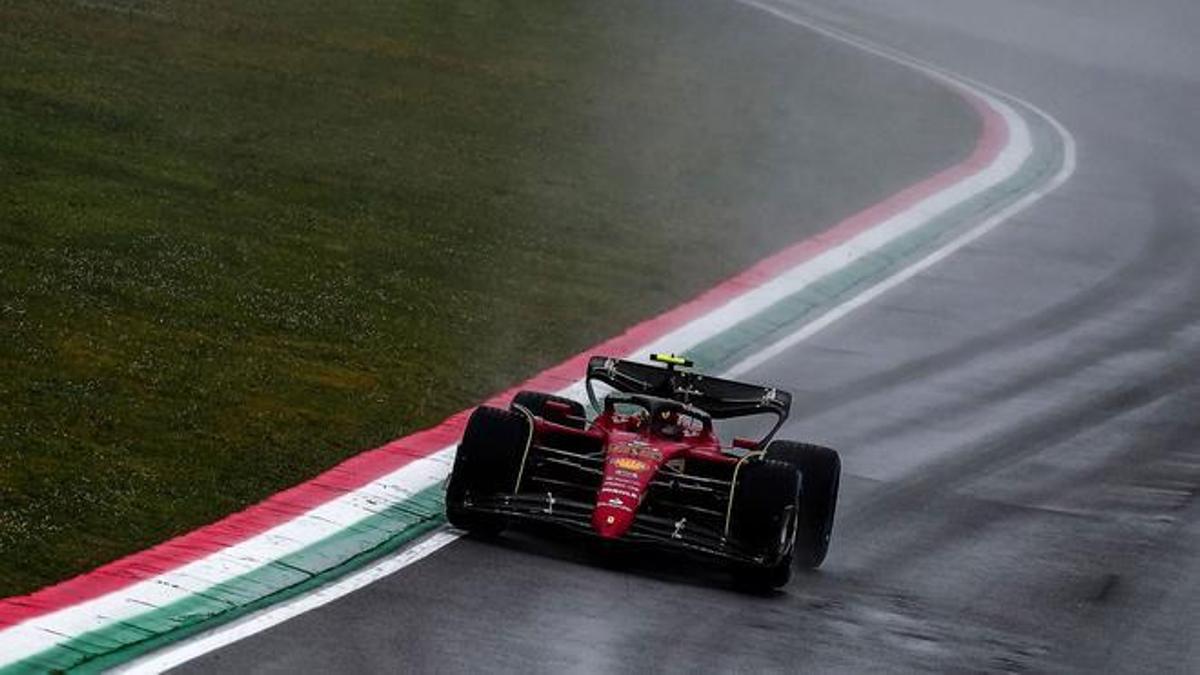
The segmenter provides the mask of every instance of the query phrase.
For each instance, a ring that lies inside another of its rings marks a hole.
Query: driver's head
[[[663,409],[658,412],[656,422],[656,429],[662,436],[674,438],[678,437],[682,435],[682,429],[679,425],[679,415],[678,411],[670,409]]]

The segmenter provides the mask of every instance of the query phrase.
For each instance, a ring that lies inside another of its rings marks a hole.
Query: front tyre
[[[519,412],[481,406],[472,413],[457,451],[446,491],[446,516],[451,525],[474,534],[493,535],[503,530],[505,522],[502,516],[471,508],[475,500],[513,493],[527,446],[530,440],[531,425],[529,419]]]
[[[733,492],[733,500],[730,516],[730,535],[745,549],[762,560],[761,564],[747,567],[739,571],[740,580],[753,588],[762,589],[781,588],[790,580],[796,543],[801,492],[800,476],[795,468],[784,462],[766,459],[748,461],[739,468]]]
[[[819,567],[827,556],[833,526],[840,481],[841,466],[839,454],[833,449],[817,445],[783,440],[771,442],[766,451],[767,459],[785,462],[794,467],[800,472],[802,480],[800,520],[797,538],[796,559],[804,567],[812,569]]]

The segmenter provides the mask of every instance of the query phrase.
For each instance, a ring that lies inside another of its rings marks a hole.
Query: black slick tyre
[[[761,558],[762,564],[744,566],[738,570],[739,580],[755,589],[772,589],[784,586],[790,581],[798,520],[799,501],[801,494],[800,476],[795,468],[784,462],[766,459],[748,461],[739,468],[733,490],[733,501],[730,517],[730,535],[746,550]]]
[[[493,535],[504,529],[504,517],[472,508],[477,500],[510,494],[514,491],[530,432],[530,420],[520,412],[482,406],[472,413],[457,452],[446,490],[446,516],[451,525],[474,534]]]
[[[834,449],[812,444],[781,440],[770,443],[766,451],[766,459],[785,462],[794,467],[800,472],[802,482],[800,516],[795,557],[798,563],[807,568],[813,569],[819,567],[827,556],[834,520],[840,481],[841,464],[839,454]]]
[[[520,391],[514,397],[509,408],[523,407],[536,416],[566,426],[583,430],[586,426],[586,413],[582,404],[571,399],[542,392],[528,391]],[[545,404],[551,401],[569,405],[572,411],[568,417],[557,413],[548,411]]]

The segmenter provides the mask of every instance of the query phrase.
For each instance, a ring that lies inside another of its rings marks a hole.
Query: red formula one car
[[[446,495],[446,516],[453,526],[475,533],[495,534],[512,522],[533,521],[560,525],[604,539],[660,545],[725,560],[752,585],[774,588],[788,583],[794,561],[810,569],[820,565],[827,553],[839,486],[840,460],[834,449],[772,438],[788,416],[792,395],[777,389],[720,379],[685,370],[692,362],[670,355],[652,355],[657,365],[597,356],[589,360],[586,391],[597,416],[590,422],[581,403],[547,393],[519,392],[508,410],[482,406],[473,412],[457,452]],[[761,440],[736,439],[727,447],[714,432],[714,421],[764,415],[774,424]],[[609,393],[598,401],[595,385],[602,382]]]

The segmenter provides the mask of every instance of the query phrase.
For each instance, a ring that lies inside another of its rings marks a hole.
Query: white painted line
[[[186,598],[296,552],[319,540],[337,533],[378,512],[381,503],[392,504],[407,500],[417,493],[438,483],[449,474],[454,448],[450,447],[410,463],[364,487],[336,498],[265,532],[170,571],[119,590],[27,621],[0,632],[0,651],[4,662],[14,662],[27,658],[64,641],[64,636],[75,637]]]
[[[134,675],[157,673],[173,668],[200,656],[265,630],[306,612],[313,610],[388,576],[432,554],[456,540],[460,535],[450,530],[437,531],[365,569],[360,570],[314,591],[266,608],[167,648],[146,655],[114,669],[113,672]]]

